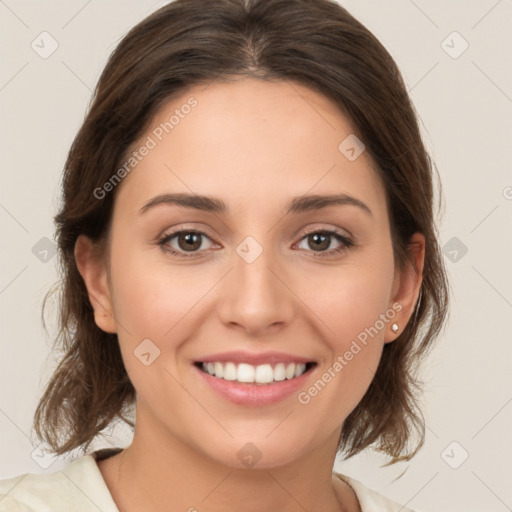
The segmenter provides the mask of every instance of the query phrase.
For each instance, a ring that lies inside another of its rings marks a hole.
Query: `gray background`
[[[380,469],[385,459],[369,452],[336,466],[336,470],[357,478],[393,499],[419,511],[512,511],[510,478],[512,407],[510,322],[512,310],[512,176],[509,157],[512,129],[511,0],[389,0],[342,0],[342,4],[381,40],[399,64],[421,119],[425,140],[438,166],[443,185],[444,201],[440,232],[453,292],[450,320],[424,370],[425,392],[423,400],[427,426],[426,446],[411,462]],[[40,393],[55,364],[56,356],[50,352],[51,337],[55,332],[55,317],[48,317],[48,335],[43,331],[40,319],[41,301],[57,277],[52,249],[53,223],[59,196],[59,179],[68,149],[82,121],[95,84],[110,53],[128,29],[165,2],[108,0],[39,1],[0,0],[0,137],[1,141],[0,192],[1,259],[0,266],[1,355],[0,362],[0,479],[26,472],[54,472],[67,464],[67,458],[54,459],[44,455],[31,430],[33,415]],[[93,447],[127,444],[131,432],[117,426],[112,437],[96,443]],[[58,48],[47,57],[53,43]]]

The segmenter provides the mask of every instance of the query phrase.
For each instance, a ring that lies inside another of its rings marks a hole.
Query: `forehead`
[[[331,100],[303,85],[291,81],[269,82],[251,78],[229,82],[215,81],[209,85],[198,85],[190,88],[166,103],[157,113],[148,129],[132,148],[136,150],[145,145],[151,148],[122,182],[119,200],[142,206],[140,202],[162,193],[181,192],[202,194],[222,198],[229,208],[239,212],[257,203],[258,207],[286,202],[289,197],[307,194],[348,193],[374,205],[377,214],[385,212],[385,199],[383,186],[365,151],[356,160],[350,161],[339,145],[349,137],[353,137],[354,129],[349,120]]]

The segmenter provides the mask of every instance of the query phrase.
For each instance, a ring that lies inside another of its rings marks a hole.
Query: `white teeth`
[[[262,365],[258,365],[256,368],[255,382],[262,383],[267,383],[272,382],[274,377],[273,372],[272,366],[269,364],[264,364]]]
[[[225,363],[219,362],[209,362],[207,363],[202,363],[202,369],[206,372],[213,376],[227,380],[234,380],[244,383],[251,383],[266,384],[277,381],[289,380],[301,376],[306,370],[306,364],[300,363],[291,363],[287,364],[283,363],[279,363],[273,367],[269,364],[264,364],[256,366],[244,363],[236,364],[232,362]]]
[[[290,379],[294,378],[295,370],[295,364],[291,363],[289,364],[288,364],[285,371],[285,375],[286,379]]]
[[[304,364],[297,364],[295,369],[295,373],[294,376],[297,377],[304,373],[306,365]]]
[[[255,370],[253,366],[246,364],[239,364],[237,370],[237,380],[240,382],[254,382],[255,378]]]
[[[285,380],[286,375],[285,374],[285,367],[284,363],[278,363],[274,369],[274,380],[278,381],[282,381]]]
[[[217,362],[215,363],[214,364],[214,371],[213,375],[218,376],[216,377],[222,378],[223,376],[223,367],[222,363]]]
[[[237,378],[237,369],[234,363],[229,362],[227,363],[226,363],[223,369],[223,378],[226,380],[236,380]]]

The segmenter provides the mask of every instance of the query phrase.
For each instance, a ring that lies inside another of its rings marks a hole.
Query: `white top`
[[[10,479],[0,480],[0,512],[119,512],[96,462],[98,458],[104,458],[117,453],[121,449],[113,448],[106,448],[78,458],[71,462],[61,471],[45,474],[22,474]],[[359,501],[362,512],[413,512],[409,509],[403,508],[375,491],[368,488],[360,482],[340,474],[334,473],[353,488]]]

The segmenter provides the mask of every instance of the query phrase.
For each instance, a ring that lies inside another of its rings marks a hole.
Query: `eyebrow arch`
[[[148,210],[158,205],[165,204],[175,205],[207,212],[220,213],[225,213],[228,209],[226,205],[222,200],[208,196],[196,195],[184,193],[161,194],[153,198],[141,208],[139,213],[142,214]],[[287,205],[287,209],[286,214],[317,210],[334,205],[347,205],[356,206],[371,216],[373,216],[372,212],[366,204],[357,198],[344,194],[335,194],[331,195],[306,195],[293,198]]]

